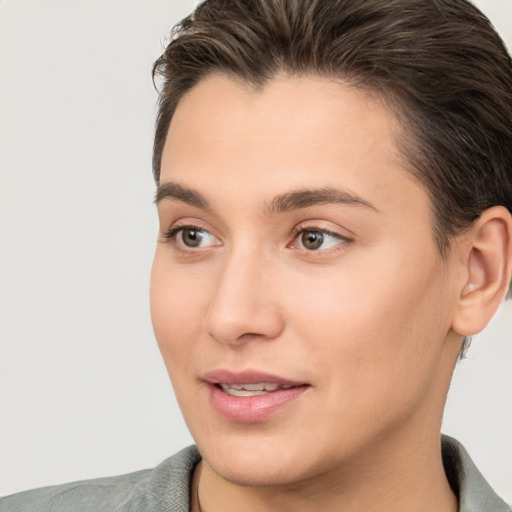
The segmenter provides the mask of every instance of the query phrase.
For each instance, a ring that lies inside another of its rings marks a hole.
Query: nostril
[[[262,333],[251,332],[243,333],[237,336],[227,337],[221,337],[217,334],[213,334],[212,332],[208,332],[208,335],[215,341],[219,343],[232,344],[243,344],[252,341],[270,341],[277,336],[267,336],[266,334]]]

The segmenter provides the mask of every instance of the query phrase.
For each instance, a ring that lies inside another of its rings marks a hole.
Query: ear
[[[506,208],[497,206],[484,211],[470,229],[464,239],[464,281],[461,286],[455,312],[452,323],[452,329],[457,333],[463,336],[472,336],[483,330],[487,325],[504,299],[510,283],[512,271],[512,216]]]

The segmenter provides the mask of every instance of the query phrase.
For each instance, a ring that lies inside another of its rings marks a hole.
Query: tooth
[[[228,388],[224,391],[230,395],[240,397],[247,397],[263,395],[267,393],[266,391],[258,390],[248,391],[250,390]]]
[[[264,384],[259,383],[257,384],[243,384],[240,389],[244,389],[248,391],[262,391],[266,389],[266,385]]]
[[[243,384],[233,384],[219,383],[220,387],[227,393],[234,396],[256,396],[275,391],[279,389],[290,389],[296,386],[292,384],[287,384],[281,385],[274,383],[265,383]]]

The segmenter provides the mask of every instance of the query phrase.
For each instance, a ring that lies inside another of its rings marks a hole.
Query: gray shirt
[[[19,493],[0,499],[0,512],[168,512],[189,512],[189,500],[191,481],[194,469],[201,457],[194,445],[179,452],[154,468],[124,475],[53,486]],[[511,512],[510,507],[496,495],[474,464],[463,446],[454,439],[444,436],[442,445],[445,470],[451,486],[459,497],[459,512]]]

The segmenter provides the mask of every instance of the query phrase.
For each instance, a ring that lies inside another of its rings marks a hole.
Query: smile
[[[282,385],[274,383],[237,384],[233,384],[219,383],[218,385],[223,391],[229,395],[239,397],[245,397],[260,396],[280,390],[290,389],[296,386],[292,384],[284,384]]]
[[[201,379],[207,387],[209,404],[216,414],[231,422],[240,423],[257,423],[265,421],[276,414],[289,408],[296,401],[313,388],[309,383],[298,381],[264,372],[250,370],[240,372],[218,369],[204,374]]]

